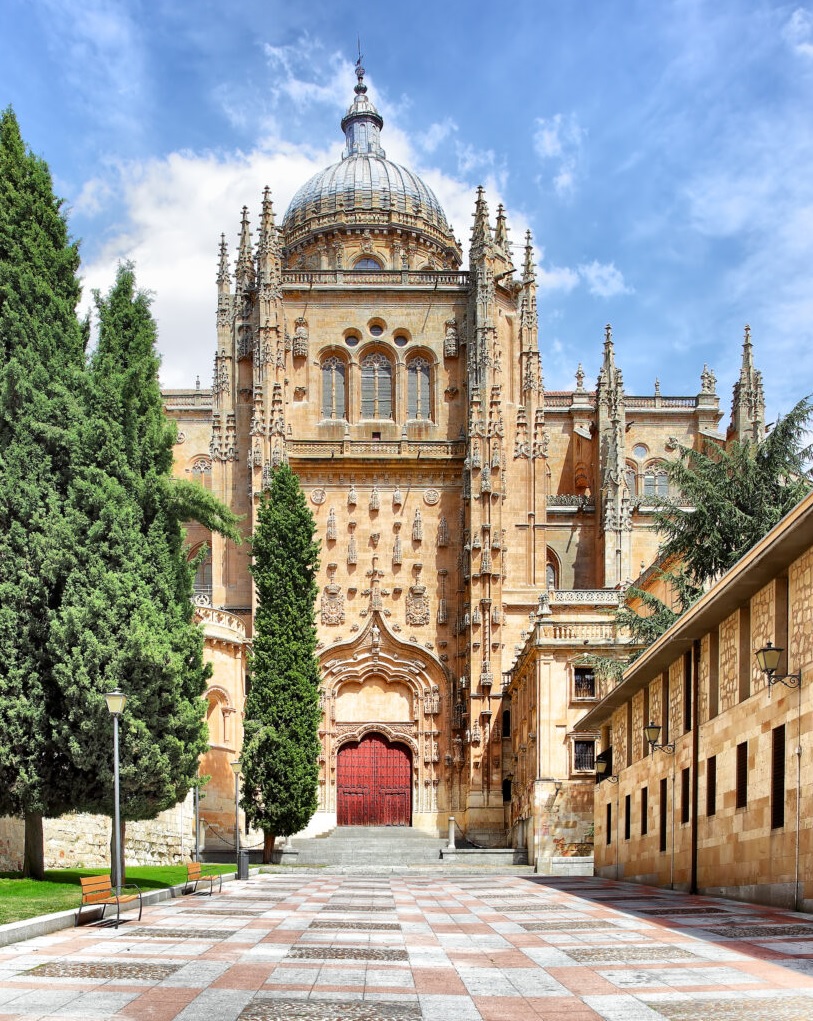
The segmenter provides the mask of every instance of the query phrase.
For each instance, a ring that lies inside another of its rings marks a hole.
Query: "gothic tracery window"
[[[340,358],[333,356],[322,362],[322,419],[346,419],[346,365]]]
[[[392,365],[382,353],[373,353],[364,358],[361,363],[361,419],[391,419],[393,402],[392,397]]]
[[[426,359],[419,357],[410,360],[407,366],[408,420],[427,420],[431,418],[430,407],[430,365]]]

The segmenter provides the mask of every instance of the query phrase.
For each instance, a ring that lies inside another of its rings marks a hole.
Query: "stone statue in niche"
[[[324,589],[321,602],[321,623],[327,625],[339,625],[345,622],[344,597],[338,584],[331,582]]]
[[[426,586],[418,583],[410,587],[406,600],[406,624],[413,626],[422,626],[428,624],[430,618],[429,603]]]
[[[412,535],[413,541],[421,542],[423,538],[423,524],[420,509],[416,509],[413,525],[413,531]]]
[[[308,353],[308,348],[309,332],[307,322],[304,317],[297,317],[292,342],[292,353],[294,357],[305,357]]]
[[[459,345],[456,319],[453,318],[446,321],[445,326],[444,351],[445,357],[457,357],[459,352]]]
[[[380,496],[379,491],[376,485],[374,485],[370,494],[369,507],[370,511],[378,511],[380,507]]]
[[[357,503],[357,493],[355,485],[351,485],[348,495],[347,502],[349,507],[354,507]]]
[[[326,537],[328,541],[333,541],[337,539],[337,525],[335,512],[333,508],[331,508],[328,516],[326,530]]]

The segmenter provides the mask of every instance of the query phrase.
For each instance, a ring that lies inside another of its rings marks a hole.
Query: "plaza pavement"
[[[91,1021],[532,1021],[744,1021],[811,1021],[813,1017],[813,917],[712,898],[697,897],[597,879],[416,871],[384,874],[290,871],[227,884],[221,894],[188,896],[146,908],[140,924],[133,915],[117,930],[105,924],[69,929],[0,948],[0,1021],[69,1018]]]

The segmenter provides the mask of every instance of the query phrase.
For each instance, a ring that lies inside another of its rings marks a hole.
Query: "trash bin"
[[[241,850],[238,852],[237,871],[237,880],[248,880],[249,876],[249,854],[248,850]]]

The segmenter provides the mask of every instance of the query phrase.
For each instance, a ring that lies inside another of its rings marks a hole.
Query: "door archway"
[[[410,750],[404,745],[388,741],[382,734],[374,733],[363,736],[361,740],[343,745],[337,753],[337,821],[339,825],[411,826],[412,758]]]

